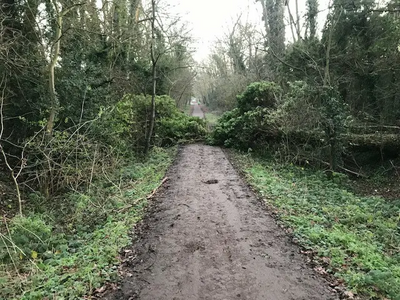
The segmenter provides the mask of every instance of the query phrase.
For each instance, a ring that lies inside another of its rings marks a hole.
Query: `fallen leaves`
[[[315,267],[314,270],[318,273],[322,275],[327,275],[328,273],[323,267],[319,266],[317,267]]]
[[[345,291],[343,294],[346,298],[351,299],[355,299],[355,296],[353,292],[349,291]]]

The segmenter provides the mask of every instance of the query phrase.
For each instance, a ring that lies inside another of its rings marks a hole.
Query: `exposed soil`
[[[204,118],[204,114],[203,110],[202,110],[200,105],[196,104],[192,105],[193,109],[192,114],[192,116],[202,118]]]
[[[293,244],[283,230],[276,225],[275,221],[234,169],[220,148],[197,144],[183,147],[174,166],[167,173],[169,180],[164,188],[152,202],[150,210],[144,221],[136,230],[137,237],[132,247],[124,251],[123,279],[120,289],[102,299],[138,299],[147,300],[168,299],[183,300],[194,299],[227,300],[234,299],[265,300],[298,299],[311,300],[338,299],[337,295],[330,289],[328,283],[307,264],[306,257],[300,254],[300,248]]]

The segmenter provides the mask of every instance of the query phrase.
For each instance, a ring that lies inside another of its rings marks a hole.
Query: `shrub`
[[[211,141],[212,144],[230,146],[234,146],[233,141],[235,140],[237,133],[241,126],[238,119],[240,115],[239,110],[236,108],[232,110],[227,112],[226,112],[221,116],[216,125],[212,134]]]
[[[151,96],[135,95],[125,95],[117,104],[115,109],[106,118],[109,125],[103,134],[108,140],[115,140],[116,143],[120,143],[122,147],[129,149],[128,145],[140,153],[144,148],[146,136],[146,132],[150,122],[149,118],[151,110]],[[177,108],[174,100],[168,96],[156,96],[156,119],[153,143],[158,146],[167,146],[176,144],[183,140],[198,139],[204,139],[207,134],[205,121],[198,118],[191,117],[186,115]]]
[[[237,96],[238,108],[243,112],[251,110],[258,107],[270,108],[274,108],[280,100],[282,93],[282,89],[276,83],[263,81],[264,82],[255,82],[248,85],[244,92]]]
[[[288,82],[289,87],[287,92],[284,96],[282,102],[278,105],[274,114],[274,118],[279,125],[280,129],[284,132],[304,131],[311,132],[317,128],[321,118],[320,113],[318,109],[319,105],[319,97],[316,88],[302,81]]]
[[[266,142],[268,138],[274,137],[274,128],[270,122],[268,117],[269,113],[268,109],[260,107],[258,107],[242,114],[238,108],[226,113],[219,119],[212,136],[212,144],[223,145],[227,147],[233,147],[246,150],[250,148],[258,147]]]
[[[330,165],[331,169],[336,169],[337,165],[341,163],[341,157],[344,150],[343,135],[346,125],[349,120],[346,106],[343,102],[337,89],[333,87],[320,86],[316,87],[301,81],[288,82],[288,91],[284,94],[279,86],[270,82],[257,82],[250,84],[242,94],[237,96],[238,103],[237,108],[224,114],[219,120],[212,135],[211,143],[238,148],[244,150],[250,149],[261,150],[267,145],[272,147],[281,159],[301,162],[306,159]]]
[[[52,227],[45,222],[40,216],[27,217],[15,216],[9,224],[9,234],[0,240],[0,250],[1,255],[0,260],[7,261],[11,260],[18,261],[31,258],[36,258],[51,248],[51,237]]]
[[[277,133],[274,125],[271,121],[270,114],[273,107],[280,101],[281,95],[281,88],[274,83],[268,82],[256,82],[249,85],[245,91],[237,97],[238,103],[238,107],[222,115],[215,127],[212,137],[212,143],[229,147],[234,147],[245,150],[261,146],[271,139],[275,137]]]
[[[29,159],[26,167],[21,173],[32,188],[40,191],[44,198],[48,198],[53,195],[57,195],[70,189],[77,190],[87,188],[98,174],[102,174],[106,170],[112,169],[116,162],[113,153],[113,147],[98,142],[94,137],[79,132],[79,128],[73,127],[68,130],[62,131],[55,130],[50,138],[45,135],[39,135],[29,142],[27,146],[27,151],[29,154]]]

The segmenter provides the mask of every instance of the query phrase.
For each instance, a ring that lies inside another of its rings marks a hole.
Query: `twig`
[[[97,145],[96,145],[93,159],[91,171],[89,182],[88,190],[90,193],[90,190],[93,178],[94,171],[96,159],[97,149]]]
[[[346,172],[357,176],[358,177],[367,178],[369,177],[363,174],[346,168],[341,166],[337,166],[337,168],[341,169],[341,170]],[[325,165],[330,166],[330,163],[324,161],[316,158],[307,158],[303,157],[303,159],[308,160],[312,160],[317,161]],[[301,156],[300,159],[302,159]]]
[[[109,183],[110,183],[119,190],[119,191],[122,196],[122,192],[120,186],[116,185],[107,175],[105,169],[104,171],[104,166],[102,166],[102,171],[104,176]]]
[[[4,235],[0,233],[1,240],[2,240],[7,250],[9,256],[12,262],[16,272],[19,277],[20,275],[18,269],[8,246],[6,241],[3,239],[7,239],[10,242],[14,249],[14,252],[16,252],[15,250],[16,246],[18,248],[12,240],[11,238],[11,234],[8,227],[6,218],[7,217],[3,216],[4,223],[7,230],[7,232],[10,238],[9,239]],[[21,252],[23,253],[22,249]]]
[[[395,171],[397,176],[400,178],[400,175],[398,171],[396,166],[394,164],[392,160],[389,160],[392,166]]]
[[[150,194],[145,198],[148,200],[154,197],[154,196],[157,192],[160,187],[168,180],[170,179],[167,177],[165,177],[157,187],[153,190],[151,194]]]
[[[145,197],[142,197],[134,200],[132,204],[126,206],[118,210],[118,212],[123,212],[127,209],[131,208],[132,207],[140,201],[145,199],[149,200],[154,197],[154,196],[162,185],[167,181],[170,179],[167,177],[165,177],[158,186],[154,189],[153,190],[150,194]]]
[[[369,177],[365,175],[351,170],[340,166],[338,166],[338,168],[344,171],[357,176],[358,177],[367,178]]]

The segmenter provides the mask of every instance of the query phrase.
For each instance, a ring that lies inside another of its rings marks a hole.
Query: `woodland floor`
[[[282,228],[277,225],[274,219],[241,178],[220,148],[197,144],[182,147],[175,163],[167,174],[168,180],[156,198],[152,201],[146,219],[135,229],[135,239],[132,247],[124,250],[123,266],[121,271],[125,275],[118,290],[101,298],[106,299],[140,299],[144,300],[171,299],[187,300],[192,299],[228,300],[232,299],[267,300],[301,299],[308,300],[338,299],[337,295],[329,288],[329,284],[309,266],[299,247],[293,244]]]

